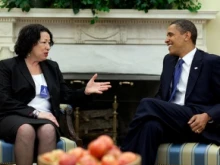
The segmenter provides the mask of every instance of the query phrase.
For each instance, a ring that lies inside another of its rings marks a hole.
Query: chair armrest
[[[64,118],[62,122],[64,126],[63,127],[66,131],[68,135],[68,138],[75,141],[78,147],[79,146],[83,146],[83,142],[82,141],[78,136],[75,131],[73,125],[72,116],[73,110],[71,106],[67,104],[60,104],[60,109],[63,114],[64,114]]]

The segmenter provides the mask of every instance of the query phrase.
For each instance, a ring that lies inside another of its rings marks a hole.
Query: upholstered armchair
[[[220,146],[218,146],[214,144],[191,143],[176,144],[172,143],[168,143],[160,145],[158,152],[156,165],[220,165]]]
[[[72,115],[72,111],[73,111],[71,106],[66,104],[62,104],[60,105],[61,113],[64,115],[61,115],[61,119],[60,126],[62,130],[64,133],[65,137],[61,137],[57,144],[57,149],[61,149],[65,151],[67,151],[71,149],[71,148],[75,148],[77,146],[82,146],[82,140],[78,138],[78,137],[75,133],[74,128],[73,130]],[[6,164],[11,164],[15,163],[14,154],[14,145],[10,143],[5,142],[5,141],[0,139],[0,163],[1,165]]]

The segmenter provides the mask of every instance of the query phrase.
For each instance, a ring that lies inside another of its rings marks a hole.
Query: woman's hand
[[[89,81],[86,86],[85,90],[85,94],[88,95],[92,94],[93,93],[102,94],[104,90],[105,91],[109,89],[110,88],[111,88],[110,82],[95,82],[95,78],[96,79],[98,75],[96,73]]]
[[[47,119],[51,121],[58,127],[59,127],[59,125],[56,119],[52,113],[46,112],[40,112],[37,118],[42,119]]]

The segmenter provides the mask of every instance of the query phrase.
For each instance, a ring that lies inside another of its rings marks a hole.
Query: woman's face
[[[36,45],[34,45],[31,52],[30,53],[30,57],[35,58],[36,61],[43,61],[47,59],[51,45],[50,47],[50,35],[46,32],[41,32],[40,34],[40,38]]]

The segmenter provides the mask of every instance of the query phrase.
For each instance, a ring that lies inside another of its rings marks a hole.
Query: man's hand
[[[212,118],[206,113],[201,113],[203,114],[198,114],[193,116],[189,121],[188,123],[191,128],[192,131],[199,134],[199,133],[203,133],[201,132],[205,129],[207,122]]]
[[[51,121],[58,127],[59,127],[59,125],[56,119],[52,113],[46,112],[40,112],[38,116],[39,119],[47,119]]]
[[[111,88],[110,82],[95,82],[95,78],[96,79],[98,75],[96,73],[90,80],[87,84],[86,88],[85,89],[85,94],[88,95],[92,94],[93,93],[102,94],[104,90],[105,91],[109,89],[110,88]]]

